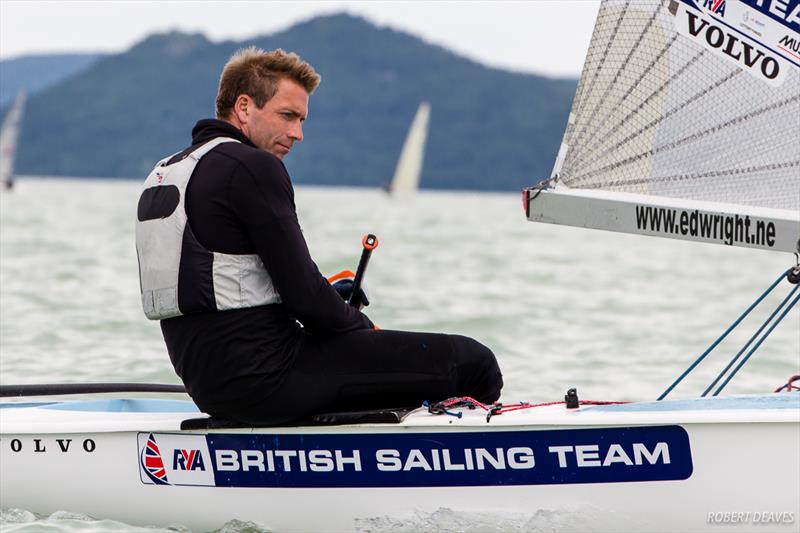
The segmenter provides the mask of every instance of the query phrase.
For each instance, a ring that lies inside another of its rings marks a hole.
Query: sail
[[[25,101],[25,93],[21,91],[18,95],[13,105],[7,114],[0,130],[0,182],[7,188],[13,187],[13,171],[19,127]]]
[[[413,193],[417,190],[422,169],[430,111],[430,105],[426,102],[422,102],[417,111],[404,143],[390,187],[390,193],[403,195]]]
[[[800,232],[800,7],[798,0],[695,0],[637,1],[607,0],[602,3],[558,157],[550,179],[526,191],[525,202],[529,220],[776,250],[797,251]]]

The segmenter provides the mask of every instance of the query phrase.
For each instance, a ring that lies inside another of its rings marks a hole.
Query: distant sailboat
[[[26,97],[24,92],[20,91],[12,107],[9,111],[0,129],[0,181],[5,189],[11,189],[14,184],[14,163],[20,122],[25,102]]]
[[[413,194],[417,190],[422,169],[430,112],[430,105],[426,102],[422,102],[417,111],[404,143],[402,151],[395,170],[394,176],[387,191],[393,195],[406,195]]]

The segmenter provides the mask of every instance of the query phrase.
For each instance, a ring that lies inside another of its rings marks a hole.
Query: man
[[[321,80],[311,66],[292,53],[250,48],[237,52],[223,68],[216,103],[216,119],[202,119],[193,127],[191,147],[159,162],[147,179],[138,206],[137,243],[143,306],[148,318],[159,319],[172,364],[197,405],[208,414],[254,424],[290,423],[318,412],[418,405],[424,400],[436,401],[453,396],[471,396],[486,403],[498,399],[503,381],[492,351],[471,339],[459,336],[377,330],[367,316],[347,304],[319,272],[308,251],[296,216],[293,186],[281,159],[303,138],[302,123],[307,118],[309,97]]]

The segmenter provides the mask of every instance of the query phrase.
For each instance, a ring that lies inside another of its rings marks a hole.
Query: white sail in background
[[[417,190],[422,169],[430,112],[430,105],[426,102],[421,102],[405,140],[390,187],[389,192],[394,195],[405,195],[413,193]]]
[[[769,4],[736,0],[668,0],[661,2],[606,0],[602,3],[559,154],[550,180],[525,192],[529,220],[774,250],[797,251],[800,234],[800,41],[798,14],[770,8]]]
[[[18,95],[12,107],[7,114],[0,130],[0,182],[6,188],[12,188],[14,181],[14,163],[16,152],[17,140],[19,132],[19,126],[25,102],[25,93],[21,91]]]

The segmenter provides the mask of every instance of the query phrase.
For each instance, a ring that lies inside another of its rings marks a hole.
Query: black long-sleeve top
[[[311,258],[297,218],[292,183],[281,160],[257,147],[238,129],[223,120],[203,119],[192,130],[192,146],[170,159],[171,164],[216,137],[231,137],[242,143],[221,143],[200,160],[188,185],[185,201],[188,223],[200,243],[209,250],[229,254],[259,254],[282,300],[280,304],[217,312],[191,314],[161,321],[161,327],[173,365],[197,404],[208,413],[218,406],[260,401],[280,384],[285,371],[289,369],[304,334],[332,335],[373,326],[369,319],[359,311],[347,305],[321,274]],[[306,328],[302,334],[298,321]]]

